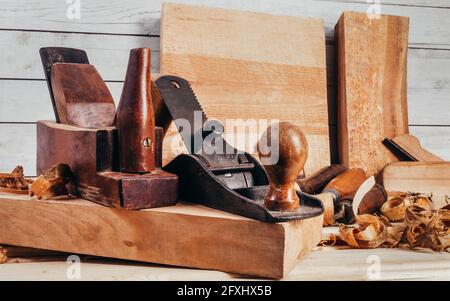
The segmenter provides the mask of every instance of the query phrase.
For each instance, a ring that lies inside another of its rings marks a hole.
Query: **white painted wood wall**
[[[164,1],[158,0],[99,0],[51,0],[43,1],[21,0],[0,0],[0,171],[7,171],[19,164],[23,165],[27,174],[35,174],[35,157],[36,147],[35,124],[37,120],[54,118],[49,96],[38,52],[40,47],[51,46],[61,46],[85,49],[88,53],[91,63],[95,65],[108,84],[116,101],[119,99],[130,48],[150,46],[153,50],[153,72],[159,72],[159,29],[161,5]],[[408,74],[409,120],[411,133],[418,136],[425,147],[444,158],[450,161],[450,0],[381,0],[381,13],[410,16],[410,36]],[[306,16],[324,19],[326,26],[329,74],[330,105],[335,103],[336,78],[335,71],[335,50],[333,38],[333,29],[341,13],[346,10],[365,11],[377,0],[174,0],[173,2],[231,8],[284,15]],[[74,1],[80,1],[81,7],[80,19],[68,19],[66,10]],[[335,127],[336,121],[330,119],[330,126]]]

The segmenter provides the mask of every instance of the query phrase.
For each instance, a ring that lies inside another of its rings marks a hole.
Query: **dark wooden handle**
[[[122,172],[139,173],[147,173],[153,171],[155,167],[155,124],[154,111],[151,96],[151,50],[148,48],[131,49],[125,81],[117,111],[116,120],[116,126],[118,130],[119,144],[120,169]]]
[[[359,205],[359,212],[354,214],[371,214],[377,212],[387,200],[388,198],[387,193],[383,186],[376,184],[363,198],[360,204]]]
[[[276,149],[278,155],[275,161],[268,160],[267,153],[261,152],[263,140],[258,141],[258,151],[260,158],[269,177],[269,191],[265,198],[265,205],[269,210],[284,211],[292,211],[299,207],[299,199],[295,190],[295,182],[300,173],[303,169],[308,155],[308,146],[306,138],[301,129],[297,126],[291,123],[285,122],[280,122],[269,127],[263,136],[268,138],[271,143],[271,154],[270,158],[274,159],[273,152]],[[277,142],[278,149],[272,145]]]
[[[348,169],[347,166],[340,164],[334,164],[323,168],[309,177],[305,179],[297,179],[297,183],[300,187],[301,191],[310,194],[315,194],[321,192],[329,182],[340,174]]]

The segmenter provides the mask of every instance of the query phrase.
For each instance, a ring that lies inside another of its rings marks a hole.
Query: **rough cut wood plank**
[[[41,79],[45,78],[39,54],[39,48],[52,46],[59,47],[69,47],[83,49],[87,51],[91,64],[95,65],[99,72],[105,80],[124,80],[127,66],[130,49],[138,47],[149,47],[155,50],[152,56],[152,67],[156,73],[159,69],[159,39],[139,36],[101,35],[83,34],[13,31],[0,31],[0,47],[2,50],[2,62],[5,62],[0,69],[0,78],[18,78]]]
[[[429,193],[433,193],[433,196],[439,196],[446,195],[450,196],[450,162],[395,162],[385,167],[382,174],[383,184],[387,191],[398,191],[405,192],[409,191],[414,192]]]
[[[30,200],[28,196],[22,196],[2,194],[0,198],[0,242],[5,244],[75,253],[166,264],[171,265],[218,270],[262,277],[279,278],[286,276],[295,265],[298,255],[303,256],[311,251],[321,240],[322,216],[305,220],[286,223],[272,224],[264,223],[197,205],[183,203],[175,206],[144,210],[129,210],[109,208],[82,200],[60,201],[46,201]]]
[[[336,249],[329,247],[319,248],[297,263],[292,272],[282,280],[291,281],[313,281],[380,280],[448,280],[450,273],[450,253],[428,253],[397,249],[378,249],[370,250]],[[81,257],[81,280],[88,281],[135,281],[139,280],[152,281],[203,281],[252,280],[251,278],[238,278],[234,275],[216,271],[180,268],[125,261],[115,261]],[[68,280],[67,275],[68,266],[65,260],[38,263],[4,264],[0,266],[0,280],[32,281],[43,280],[63,281]],[[376,273],[378,266],[380,274]]]
[[[225,124],[227,131],[227,120],[279,120],[292,122],[300,126],[306,134],[309,145],[309,157],[305,170],[314,171],[330,163],[326,77],[325,44],[322,20],[306,19],[201,7],[170,4],[166,4],[163,11],[161,45],[161,74],[174,74],[185,78],[190,81],[200,103],[208,117],[220,120]],[[245,129],[238,128],[236,132],[236,144],[230,139],[231,144],[246,146],[239,148],[256,154],[254,146],[266,127],[248,130],[254,139],[249,139]],[[228,135],[234,129],[228,128]]]
[[[340,19],[336,27],[338,50],[338,119],[339,153],[341,162],[351,167],[364,168],[369,175],[377,174],[386,164],[397,160],[382,143],[384,138],[392,138],[399,135],[408,133],[408,117],[406,93],[406,62],[408,38],[408,18],[392,16],[384,16],[379,20],[371,20],[364,14],[349,12],[345,12]]]
[[[39,1],[21,0],[17,1],[3,0],[1,4],[2,8],[0,12],[0,28],[7,29],[47,30],[77,32],[152,35],[159,34],[159,22],[163,0],[142,1],[138,0],[128,0],[126,6],[119,0],[82,1],[81,19],[77,20],[68,20],[66,12],[69,5],[65,1],[55,0]],[[286,0],[282,1],[272,0],[221,1],[207,0],[176,0],[176,2],[245,10],[283,15],[298,16],[320,18],[325,20],[327,36],[332,39],[334,26],[342,12],[350,10],[362,12],[366,12],[371,5],[364,0],[352,1]],[[450,37],[448,29],[450,25],[450,20],[447,9],[442,9],[437,7],[449,7],[448,1],[444,0],[429,1],[425,0],[391,0],[387,2],[383,0],[382,4],[388,3],[394,5],[381,5],[381,13],[407,16],[411,17],[411,44],[434,48],[439,47],[450,48]]]

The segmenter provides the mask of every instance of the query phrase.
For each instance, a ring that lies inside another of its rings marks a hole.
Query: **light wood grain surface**
[[[376,174],[387,164],[398,160],[381,142],[386,138],[393,138],[399,135],[408,133],[408,115],[406,93],[406,71],[409,19],[404,17],[389,16],[383,15],[379,20],[372,20],[366,14],[349,12],[345,12],[341,17],[336,27],[338,50],[338,139],[340,161],[352,168],[362,168],[370,175]]]
[[[161,74],[181,76],[189,81],[207,117],[219,120],[225,125],[225,133],[235,135],[235,140],[228,140],[236,147],[243,145],[239,149],[255,154],[256,150],[255,146],[268,124],[264,128],[239,127],[227,127],[227,120],[254,121],[256,126],[261,120],[268,122],[272,120],[289,121],[301,127],[308,139],[309,155],[305,168],[306,172],[313,172],[330,164],[330,156],[327,99],[325,39],[322,19],[316,19],[280,16],[186,5],[165,4],[161,21]]]
[[[0,244],[83,254],[197,268],[211,269],[277,279],[287,275],[294,265],[297,257],[306,255],[321,240],[322,216],[296,221],[275,224],[265,223],[205,207],[188,203],[181,203],[175,206],[141,210],[128,210],[116,208],[110,208],[80,199],[63,201],[41,200],[32,199],[26,195],[0,194]]]
[[[356,281],[365,280],[446,280],[450,280],[450,253],[428,253],[397,249],[385,249],[363,250],[341,249],[329,247],[322,248],[318,247],[315,251],[296,263],[294,269],[282,280],[291,281],[332,280],[339,281],[352,280]],[[160,265],[85,257],[81,256],[80,279],[68,278],[66,274],[73,275],[73,270],[67,270],[72,266],[72,262],[66,263],[67,257],[57,258],[48,258],[46,262],[42,262],[25,261],[21,263],[12,263],[0,264],[0,280],[54,280],[65,281],[72,280],[99,281],[126,281],[145,281],[152,280],[156,281],[211,280],[227,281],[242,280],[261,280],[261,278],[248,277],[216,271],[171,267]]]
[[[387,191],[405,191],[425,193],[431,193],[435,196],[450,196],[450,162],[396,162],[385,167],[382,173],[383,185]]]

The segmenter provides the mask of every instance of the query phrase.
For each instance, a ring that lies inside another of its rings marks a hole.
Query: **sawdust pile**
[[[385,205],[381,211],[383,215],[379,216],[366,214],[357,216],[356,219],[357,227],[339,225],[339,235],[331,239],[336,239],[344,242],[354,248],[370,248],[385,247],[392,248],[397,247],[415,249],[429,249],[440,252],[445,251],[450,252],[450,204],[444,207],[436,210],[432,209],[431,195],[415,194],[409,193],[390,199]],[[400,223],[390,223],[400,221]]]

